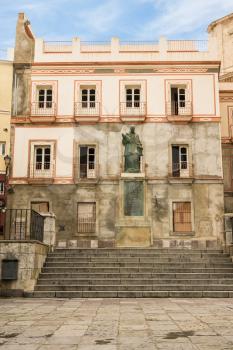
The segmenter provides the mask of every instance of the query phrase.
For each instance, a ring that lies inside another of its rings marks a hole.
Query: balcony
[[[166,113],[168,121],[177,122],[188,122],[192,120],[193,110],[192,102],[190,101],[179,101],[181,102],[173,101],[168,101],[170,102],[166,102]]]
[[[169,178],[174,179],[183,179],[181,180],[188,179],[192,179],[193,175],[193,169],[192,164],[185,161],[181,161],[183,162],[176,163],[172,163],[171,167],[170,165],[169,168]]]
[[[144,102],[121,102],[120,105],[120,116],[122,121],[130,122],[139,121],[144,121],[146,116],[146,103]]]
[[[31,102],[31,107],[30,120],[33,122],[52,122],[56,120],[56,103],[52,102],[33,102],[32,104]]]
[[[96,177],[96,175],[95,162],[88,162],[88,167],[87,164],[80,164],[80,174],[79,174],[81,179],[95,179]]]
[[[51,163],[49,162],[43,162],[45,163],[39,162],[34,163],[36,164],[32,164],[32,165],[30,168],[30,173],[29,180],[28,178],[29,183],[39,183],[48,184],[53,183],[54,179],[53,177],[54,169]]]
[[[100,114],[100,103],[98,102],[76,102],[74,106],[74,108],[75,120],[78,122],[96,122],[99,120]]]

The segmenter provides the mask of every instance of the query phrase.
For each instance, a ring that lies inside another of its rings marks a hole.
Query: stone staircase
[[[46,261],[33,292],[26,295],[33,297],[86,298],[108,298],[159,297],[233,297],[233,264],[229,256],[220,250],[158,249],[151,248],[141,249],[126,248],[124,249],[57,249],[48,255]]]

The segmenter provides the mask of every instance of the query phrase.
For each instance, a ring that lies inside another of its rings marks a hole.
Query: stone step
[[[42,274],[38,281],[37,285],[86,285],[146,285],[172,285],[176,284],[201,285],[205,284],[212,285],[216,285],[216,284],[220,285],[224,284],[225,285],[233,285],[233,275],[231,279],[224,278],[214,279],[203,278],[201,279],[196,279],[192,278],[188,279],[164,279],[166,278],[156,279],[134,278],[122,279],[118,278],[118,279],[107,278],[103,279],[95,279],[89,278],[84,279],[78,278],[73,279],[65,278],[60,279],[56,278],[52,279],[53,278],[44,278]]]
[[[168,291],[164,290],[158,291],[108,291],[102,290],[104,291],[42,291],[26,292],[24,297],[45,298],[55,298],[53,297],[62,298],[169,298],[167,297],[174,298],[224,298],[233,297],[233,291],[172,291]]]
[[[151,273],[72,273],[68,272],[66,273],[58,272],[52,273],[48,272],[44,272],[40,274],[40,278],[49,279],[53,279],[62,280],[65,278],[70,278],[74,279],[79,278],[83,279],[87,278],[93,279],[97,278],[106,279],[112,278],[119,279],[124,279],[131,278],[129,279],[141,278],[145,278],[149,279],[158,278],[162,279],[163,278],[170,279],[174,278],[183,279],[207,279],[226,278],[230,279],[233,278],[233,273],[214,273],[216,272],[208,273],[204,272],[204,273],[197,272],[199,273],[194,272],[184,273],[182,269],[182,272],[171,273],[167,272],[162,274],[160,270],[158,273],[153,272]]]
[[[233,297],[233,264],[228,254],[224,254],[218,249],[205,250],[185,249],[160,249],[148,248],[138,249],[132,248],[118,249],[114,248],[100,249],[63,249],[56,250],[48,255],[46,262],[39,277],[34,293],[28,293],[27,296],[38,297],[84,298],[147,297],[153,298],[160,297]]]
[[[219,267],[217,268],[231,267],[233,268],[232,262],[171,262],[153,262],[155,263],[143,262],[132,263],[126,262],[121,262],[111,263],[113,262],[105,263],[99,263],[89,262],[85,263],[63,262],[50,262],[46,261],[45,267],[52,268],[52,267],[57,268],[112,268],[148,268],[152,269],[157,268],[168,268],[166,267],[181,268],[185,267],[188,268],[204,268],[209,267],[207,268],[211,268]]]
[[[123,285],[118,285],[38,285],[35,287],[35,291],[103,291],[101,290],[110,291],[153,291],[166,290],[173,291],[171,290],[180,291],[178,290],[185,291],[223,291],[221,290],[228,291],[233,291],[233,285],[210,285],[206,284],[200,285],[186,285],[178,284],[170,285],[172,284],[166,285]]]
[[[175,254],[182,255],[187,255],[197,254],[201,255],[203,254],[210,255],[215,255],[226,254],[219,250],[208,250],[174,249],[155,249],[151,248],[145,249],[139,249],[135,248],[129,249],[128,248],[122,249],[103,249],[57,249],[52,253],[49,254],[49,256],[73,256],[73,255],[86,257],[87,256],[142,256],[167,255],[171,256]]]
[[[209,273],[233,273],[233,267],[204,267],[200,268],[196,267],[187,267],[187,265],[176,267],[167,267],[161,266],[153,269],[150,267],[146,268],[138,267],[103,267],[105,268],[97,267],[59,267],[44,267],[41,272],[47,272],[54,273],[58,272],[69,273],[75,272],[78,273],[136,273],[153,273],[165,272],[182,273],[182,272],[191,273],[193,272],[200,273],[204,272]]]
[[[220,262],[226,262],[231,263],[231,257],[204,257],[206,256],[200,257],[192,257],[188,256],[166,257],[110,257],[105,258],[101,257],[68,257],[70,256],[64,257],[47,257],[47,263],[77,263],[81,264],[92,263],[147,263],[166,262],[164,263],[173,262],[204,262],[206,263],[211,262],[215,263]]]

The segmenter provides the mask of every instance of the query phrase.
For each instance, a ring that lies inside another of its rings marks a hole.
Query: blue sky
[[[183,39],[187,38],[198,39],[206,39],[206,28],[211,21],[233,12],[233,0],[29,0],[0,0],[0,48],[5,48],[14,45],[15,27],[18,12],[25,12],[31,23],[33,31],[37,37],[42,37],[47,40],[68,40],[75,36],[80,36],[82,40],[94,40],[98,41],[107,40],[113,36],[117,36],[124,40],[149,40],[158,39],[162,34],[170,38]]]

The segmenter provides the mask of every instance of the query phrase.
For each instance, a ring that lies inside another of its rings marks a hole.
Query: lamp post
[[[7,198],[8,187],[9,177],[9,169],[11,161],[11,157],[8,155],[7,154],[4,158],[6,170],[5,171],[4,191],[4,208],[1,209],[0,218],[0,222],[1,232],[4,236],[5,234],[5,230],[6,216]]]
[[[4,158],[6,170],[6,174],[5,172],[6,176],[6,181],[8,179],[9,173],[9,169],[11,161],[11,157],[8,155],[7,154]]]

